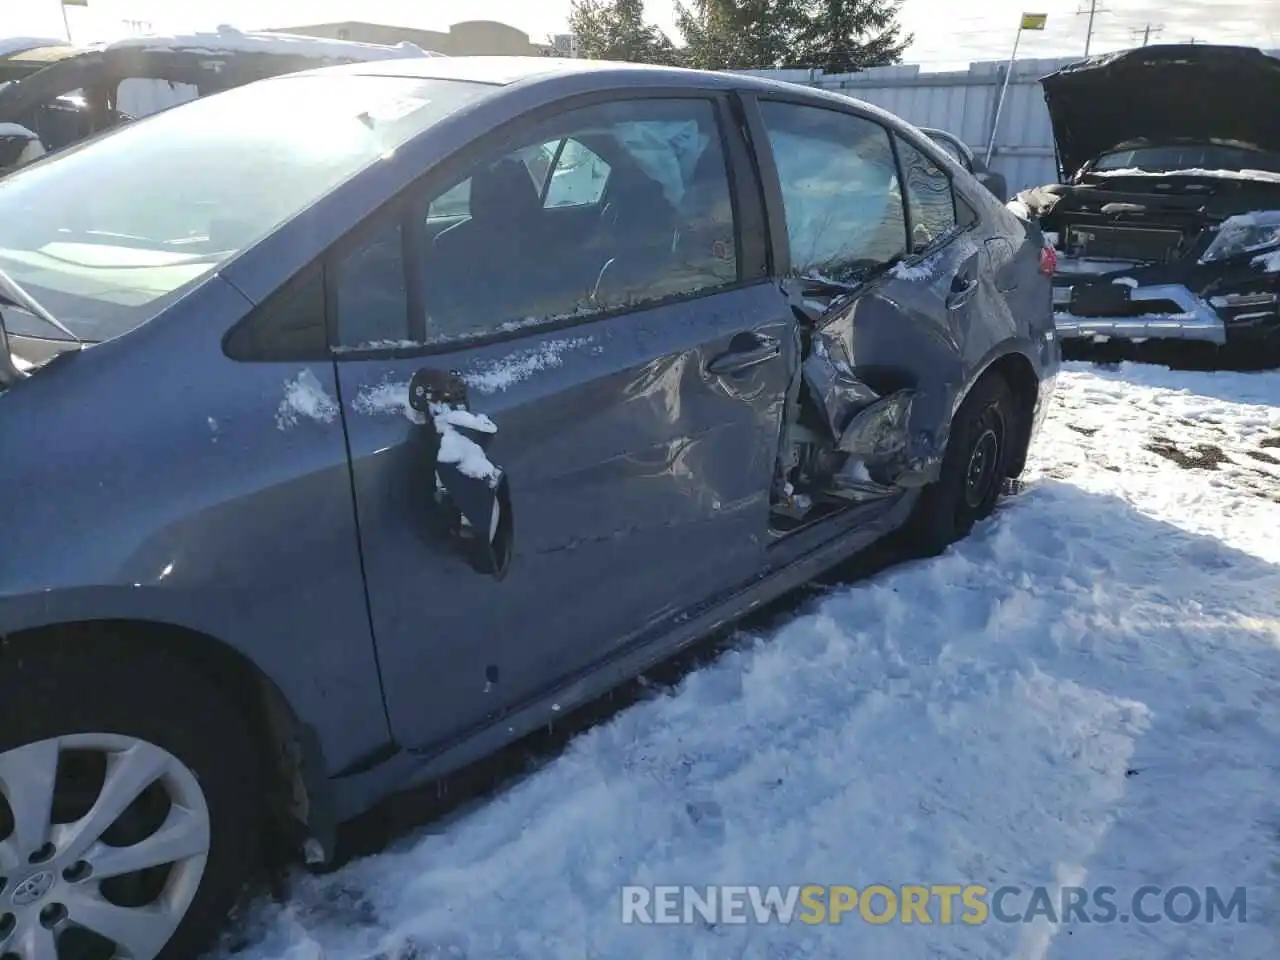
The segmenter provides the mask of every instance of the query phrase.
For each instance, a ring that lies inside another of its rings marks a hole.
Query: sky
[[[441,30],[460,18],[502,20],[527,32],[536,43],[565,30],[570,0],[471,0],[467,6],[444,0],[88,0],[89,8],[68,8],[73,39],[84,42],[108,39],[131,32],[127,21],[141,21],[147,33],[211,29],[224,22],[250,29],[355,19]],[[1024,33],[1018,55],[1032,57],[1083,55],[1090,0],[986,0],[965,5],[952,0],[904,0],[901,16],[904,27],[916,37],[904,60],[931,69],[959,69],[974,60],[1008,59],[1021,12],[1048,13],[1047,29],[1042,33]],[[1280,50],[1280,0],[1092,0],[1097,4],[1091,53],[1114,50],[1140,43],[1145,26],[1151,25],[1151,42],[1231,42]],[[4,8],[0,33],[13,36],[64,36],[60,0],[0,0]],[[675,37],[673,0],[646,0],[648,17]]]

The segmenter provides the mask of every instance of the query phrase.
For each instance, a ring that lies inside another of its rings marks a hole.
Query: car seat
[[[424,293],[436,335],[457,336],[489,328],[493,324],[520,318],[511,315],[522,304],[540,300],[543,271],[538,261],[541,206],[538,190],[523,162],[509,156],[473,174],[470,192],[470,217],[440,232],[433,240]]]

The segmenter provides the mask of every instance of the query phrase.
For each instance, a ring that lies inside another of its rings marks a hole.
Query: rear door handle
[[[976,278],[957,275],[953,280],[950,292],[946,300],[947,308],[956,309],[964,305],[977,289],[978,283]]]
[[[767,362],[781,356],[781,342],[774,338],[761,335],[751,335],[750,340],[751,345],[732,349],[717,356],[708,362],[706,368],[708,372],[714,375],[724,375],[738,373]]]

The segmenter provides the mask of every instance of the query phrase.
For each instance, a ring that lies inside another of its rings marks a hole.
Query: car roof
[[[355,63],[317,69],[293,76],[311,75],[392,76],[422,79],[458,80],[502,86],[548,83],[574,78],[586,79],[600,88],[624,89],[628,87],[661,86],[687,86],[700,89],[782,94],[814,101],[827,101],[847,107],[851,104],[891,125],[901,125],[903,121],[878,107],[845,94],[804,85],[741,73],[696,70],[677,67],[572,58],[525,56],[453,56],[436,58],[392,59],[366,63]]]
[[[590,73],[603,81],[607,77],[615,80],[634,77],[637,84],[660,82],[662,77],[679,82],[688,83],[726,75],[669,67],[596,60],[531,56],[460,56],[443,58],[401,60],[395,59],[366,64],[345,65],[324,69],[325,73],[346,73],[366,75],[400,76],[427,79],[443,79],[507,85],[531,79],[570,76]]]

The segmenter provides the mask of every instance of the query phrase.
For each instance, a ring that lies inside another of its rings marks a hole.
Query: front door
[[[735,213],[715,100],[682,98],[610,102],[568,111],[468,167],[465,177],[431,187],[390,220],[371,226],[331,268],[338,364],[370,608],[391,723],[399,742],[416,749],[442,744],[557,686],[688,607],[746,582],[760,567],[786,374],[780,349],[791,322],[774,287],[741,279],[764,271],[735,245]],[[415,377],[435,391],[433,404],[409,397]]]

